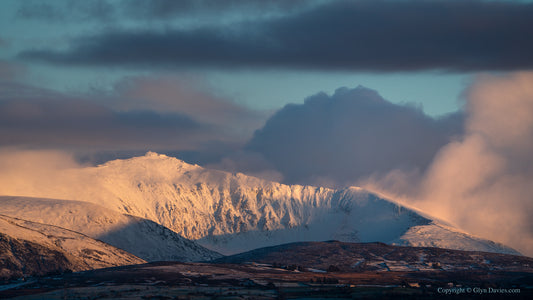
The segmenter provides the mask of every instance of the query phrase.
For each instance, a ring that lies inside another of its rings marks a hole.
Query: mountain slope
[[[348,243],[336,241],[326,242],[300,242],[262,248],[243,253],[217,259],[212,263],[226,263],[239,264],[252,262],[280,266],[297,266],[324,271],[328,269],[347,272],[360,271],[429,271],[439,269],[447,271],[474,270],[501,271],[513,271],[517,272],[524,271],[530,272],[533,265],[533,258],[506,254],[472,251],[466,251],[427,247],[407,247],[387,245],[382,243]]]
[[[87,199],[120,211],[151,219],[209,248],[225,254],[236,253],[260,247],[298,241],[319,241],[335,239],[350,242],[377,242],[409,244],[414,246],[429,243],[434,246],[465,250],[492,251],[517,254],[517,252],[506,247],[452,230],[440,223],[418,212],[377,196],[359,188],[336,190],[318,187],[280,184],[244,175],[205,169],[167,156],[149,152],[143,157],[112,161],[97,167],[84,169],[84,177],[99,178],[104,194]],[[428,231],[439,232],[439,235],[423,235],[411,234],[414,227]]]
[[[520,253],[510,248],[506,247],[501,244],[474,236],[458,230],[448,225],[436,223],[434,223],[428,226],[416,226],[412,227],[399,238],[390,244],[396,245],[420,247],[432,247],[462,250],[491,252],[517,255],[521,255]]]
[[[172,260],[183,261],[201,261],[220,257],[221,255],[184,238],[172,231],[152,221],[132,216],[122,214],[88,202],[20,197],[0,196],[0,214],[57,226],[82,233],[93,238],[101,240],[109,244],[127,251],[148,261]]]
[[[43,275],[51,272],[78,271],[117,266],[144,263],[145,261],[127,252],[79,233],[58,227],[0,215],[0,278],[5,278],[35,275]]]
[[[337,190],[318,187],[280,184],[244,175],[206,169],[174,158],[150,152],[142,157],[111,161],[99,166],[64,171],[64,178],[75,178],[79,184],[50,186],[43,187],[39,196],[79,200],[95,203],[112,210],[152,220],[210,249],[226,254],[232,254],[257,248],[299,241],[321,241],[334,239],[349,242],[379,242],[413,245],[428,245],[463,250],[491,251],[516,254],[517,252],[502,245],[465,234],[415,210],[378,196],[362,189],[353,187]]]

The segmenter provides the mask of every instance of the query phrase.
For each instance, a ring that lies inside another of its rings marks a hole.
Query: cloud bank
[[[59,149],[72,151],[76,153],[93,153],[105,151],[127,151],[139,154],[149,150],[168,151],[197,151],[214,145],[242,145],[251,135],[254,129],[260,127],[267,115],[236,104],[222,97],[218,97],[206,91],[200,92],[186,78],[168,77],[153,78],[133,77],[122,80],[110,93],[96,92],[80,95],[70,95],[10,81],[0,81],[0,147],[20,147],[30,149]]]
[[[107,104],[120,111],[141,110],[149,110],[161,113],[183,113],[202,123],[214,125],[225,134],[237,138],[248,139],[252,134],[254,130],[262,126],[268,114],[267,112],[253,110],[217,95],[210,87],[205,84],[201,77],[193,76],[183,76],[177,77],[168,76],[164,77],[131,77],[123,79],[115,87],[115,93],[118,97],[106,99]]]
[[[441,149],[425,174],[416,181],[411,177],[397,171],[377,180],[367,182],[367,186],[400,198],[432,214],[450,221],[471,232],[512,246],[529,255],[533,254],[533,155],[533,73],[520,73],[498,77],[483,76],[467,92],[467,106],[466,131],[462,138],[452,142]]]
[[[340,88],[331,96],[321,93],[308,98],[303,105],[287,105],[270,118],[264,127],[256,132],[245,149],[260,154],[280,172],[288,183],[309,183],[334,186],[352,185],[358,180],[374,174],[383,174],[397,168],[422,171],[428,166],[439,149],[450,141],[451,137],[462,133],[462,117],[460,113],[434,119],[424,114],[421,108],[411,105],[399,105],[388,102],[375,91],[362,87],[352,89]]]
[[[78,99],[49,91],[18,85],[13,93],[13,84],[0,86],[0,146],[18,146],[63,148],[76,147],[120,149],[124,148],[137,147],[141,148],[175,146],[189,147],[196,142],[195,137],[202,134],[206,135],[211,132],[209,127],[196,121],[185,115],[176,113],[168,113],[164,114],[151,111],[142,111],[118,112],[86,99]]]
[[[277,17],[226,24],[212,24],[184,27],[166,26],[162,29],[131,29],[117,28],[75,38],[70,41],[70,46],[67,50],[47,49],[27,49],[19,53],[19,59],[71,65],[86,65],[175,68],[192,67],[225,68],[277,68],[362,71],[407,71],[436,69],[450,71],[506,70],[529,69],[533,68],[533,41],[530,37],[533,33],[533,4],[516,2],[470,1],[424,1],[420,0],[402,1],[363,1],[329,1]]]

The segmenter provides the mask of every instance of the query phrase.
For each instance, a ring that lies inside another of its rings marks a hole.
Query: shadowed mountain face
[[[41,275],[67,271],[79,271],[116,266],[145,263],[145,261],[127,252],[79,233],[58,227],[0,215],[0,278],[4,279],[25,276]]]
[[[44,246],[39,243],[14,238],[6,234],[0,233],[0,267],[0,279],[6,279],[17,278],[27,276],[43,275],[53,273],[62,273],[72,269],[73,265],[67,258],[64,252],[48,247]]]
[[[335,241],[327,242],[302,242],[262,248],[243,253],[225,257],[212,261],[216,263],[229,263],[238,264],[255,262],[281,267],[289,266],[303,268],[311,268],[317,271],[342,271],[346,272],[363,271],[429,271],[437,269],[449,271],[470,270],[482,270],[493,271],[497,270],[514,271],[531,271],[533,267],[533,258],[506,254],[472,251],[465,251],[426,247],[409,247],[388,245],[381,243],[347,243]]]

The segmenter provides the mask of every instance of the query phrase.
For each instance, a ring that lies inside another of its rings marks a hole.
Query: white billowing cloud
[[[466,133],[460,140],[453,141],[441,149],[428,170],[414,188],[406,185],[406,179],[398,172],[367,185],[372,188],[377,188],[390,194],[402,195],[405,200],[432,214],[453,222],[468,231],[512,246],[526,254],[533,256],[533,73],[520,73],[504,76],[482,76],[467,92],[467,110]]]

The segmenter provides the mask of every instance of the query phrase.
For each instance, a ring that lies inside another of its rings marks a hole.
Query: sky
[[[473,232],[510,244],[533,254],[533,203],[529,186],[533,176],[533,106],[533,76],[533,4],[529,1],[441,0],[299,0],[291,1],[187,0],[179,1],[161,0],[27,1],[5,0],[0,2],[0,151],[3,156],[20,151],[62,151],[82,164],[97,164],[113,158],[122,158],[156,151],[211,168],[239,172],[291,184],[311,184],[338,188],[353,185],[362,185],[421,208]],[[521,241],[491,233],[500,228],[520,233]],[[460,204],[463,208],[460,214],[452,209]]]

